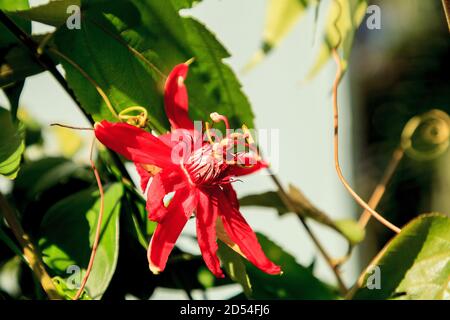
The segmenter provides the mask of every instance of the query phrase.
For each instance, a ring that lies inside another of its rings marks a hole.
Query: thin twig
[[[14,210],[9,205],[5,197],[0,192],[0,211],[3,215],[8,225],[22,248],[25,259],[28,265],[38,280],[49,298],[53,300],[57,300],[61,299],[51,278],[47,272],[38,251],[32,242],[28,234],[26,234],[16,216]]]
[[[306,222],[304,218],[298,210],[297,210],[295,205],[278,178],[272,171],[269,167],[268,170],[271,178],[274,182],[278,188],[281,198],[284,203],[289,210],[296,213],[298,218],[312,240],[325,260],[332,270],[336,278],[341,294],[346,295],[347,289],[341,277],[340,272],[338,266],[324,248],[319,240]]]
[[[68,125],[64,124],[56,123],[51,123],[50,126],[55,126],[65,128],[76,130],[87,131],[92,131],[95,129],[88,127],[81,127]]]
[[[398,147],[393,153],[390,161],[380,181],[375,188],[368,202],[369,207],[376,209],[383,196],[385,192],[386,188],[404,155],[404,151],[402,147]],[[369,220],[370,220],[371,214],[368,210],[364,210],[360,217],[358,224],[363,228],[365,228]]]

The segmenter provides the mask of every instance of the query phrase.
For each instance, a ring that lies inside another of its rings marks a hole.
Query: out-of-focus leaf
[[[53,275],[67,279],[71,274],[68,268],[72,266],[77,266],[81,268],[80,279],[82,278],[89,261],[92,246],[94,239],[100,205],[100,200],[97,188],[83,191],[60,201],[49,210],[42,221],[40,234],[39,245],[42,251],[43,259]],[[96,256],[89,280],[85,288],[91,298],[98,299],[103,295],[115,271],[118,256],[119,216],[123,186],[117,183],[111,185],[105,189],[104,213],[101,230],[101,236]]]
[[[336,1],[331,1],[330,6],[325,33],[322,42],[316,61],[314,65],[307,76],[308,79],[313,78],[321,69],[329,59],[331,56],[331,51],[338,43],[340,39],[340,42],[339,48],[343,51],[341,57],[343,70],[347,69],[348,59],[350,55],[354,36],[357,29],[362,21],[366,11],[367,5],[367,0],[334,0]]]
[[[336,229],[348,239],[350,243],[354,245],[359,243],[363,241],[365,237],[365,229],[360,226],[357,221],[350,219],[344,219],[340,220],[335,220],[334,223]]]
[[[246,270],[246,267],[242,257],[235,251],[221,241],[218,241],[218,255],[221,261],[223,267],[227,275],[234,281],[242,286],[244,292],[247,297],[251,296],[252,292],[252,285]]]
[[[269,0],[267,5],[265,27],[264,27],[262,43],[259,51],[255,53],[255,54],[245,68],[245,70],[249,70],[262,61],[267,54],[282,41],[304,14],[311,2],[317,2],[312,0]]]
[[[14,12],[14,14],[21,17],[26,19],[40,22],[46,24],[54,26],[58,26],[64,24],[70,15],[67,11],[68,7],[72,5],[81,6],[81,0],[52,0],[47,3],[42,5],[30,8],[26,10],[21,10]]]
[[[41,125],[30,116],[24,109],[18,110],[17,118],[22,122],[25,127],[25,146],[36,145],[42,145],[43,143],[42,130]]]
[[[201,267],[197,275],[198,280],[200,284],[202,284],[204,288],[210,288],[214,286],[215,278],[213,274],[205,267]]]
[[[0,240],[10,249],[18,256],[25,261],[24,259],[25,259],[21,250],[20,249],[12,239],[7,235],[3,229],[2,225],[0,223]]]
[[[23,200],[34,200],[44,191],[55,186],[70,177],[75,175],[81,178],[86,179],[90,178],[92,174],[83,167],[65,158],[56,157],[54,158],[45,158],[24,164],[22,170],[15,183],[14,188],[15,192],[23,193]]]
[[[15,83],[10,86],[3,88],[3,90],[8,99],[10,103],[10,110],[11,116],[14,122],[17,120],[17,111],[19,106],[19,102],[20,96],[24,86],[25,81],[22,80]]]
[[[0,10],[6,11],[10,11],[25,10],[29,8],[28,0],[0,0]],[[5,47],[18,41],[14,35],[10,33],[8,29],[1,24],[0,25],[0,48]],[[31,22],[14,16],[13,21],[18,24],[20,28],[29,34],[31,33]]]
[[[74,156],[81,148],[83,144],[83,141],[80,135],[73,131],[65,128],[59,127],[51,127],[57,139],[58,145],[59,145],[59,149],[64,157],[70,158]]]
[[[247,265],[247,272],[252,285],[252,293],[251,298],[260,299],[337,299],[336,291],[315,277],[309,268],[304,267],[296,262],[294,257],[287,253],[279,246],[261,234],[258,234],[258,239],[265,253],[272,261],[281,266],[283,274],[275,276],[266,274],[249,263]]]
[[[364,229],[360,227],[356,221],[349,219],[334,221],[323,212],[312,204],[299,189],[290,184],[288,193],[291,200],[295,206],[295,210],[303,217],[310,218],[335,230],[341,234],[353,245],[359,243],[364,239],[365,235]],[[277,210],[280,216],[291,211],[284,204],[279,194],[273,191],[269,191],[261,194],[245,196],[239,200],[241,206],[259,206],[273,208]]]
[[[272,208],[276,209],[279,215],[282,215],[289,212],[289,211],[284,204],[281,199],[277,192],[273,191],[270,191],[259,194],[254,194],[245,196],[239,199],[240,206],[259,206]]]
[[[43,68],[32,58],[27,48],[20,45],[16,45],[9,48],[0,49],[0,88],[3,89],[14,85],[16,82],[24,80],[26,77],[42,72]]]
[[[230,67],[222,61],[230,55],[204,26],[192,18],[180,16],[176,9],[181,6],[178,0],[175,7],[172,1],[158,2],[147,0],[143,1],[112,2],[107,5],[89,6],[83,13],[81,30],[68,30],[62,27],[57,33],[55,42],[59,50],[72,59],[92,77],[106,93],[117,112],[133,105],[141,105],[148,109],[150,117],[150,123],[161,132],[169,128],[163,105],[163,89],[165,78],[161,73],[167,75],[174,66],[195,56],[195,61],[190,68],[187,84],[190,95],[190,115],[193,120],[209,120],[209,114],[214,111],[227,115],[234,127],[238,127],[243,123],[253,127],[253,117],[248,100],[241,90],[241,86]],[[67,80],[82,105],[96,119],[114,119],[95,89],[75,68],[62,59],[61,61],[67,73]],[[130,48],[141,52],[153,66],[148,65],[131,52]]]
[[[58,292],[58,294],[66,300],[72,300],[75,296],[78,290],[77,288],[70,288],[67,284],[67,280],[61,277],[57,276],[52,278],[54,285]],[[84,290],[78,299],[79,300],[92,300],[92,298],[88,295],[86,291]]]
[[[24,137],[24,129],[22,123],[15,124],[12,122],[12,118],[10,112],[0,106],[0,128],[1,126],[0,135],[0,174],[10,179],[15,179],[19,170],[23,152],[25,148]]]
[[[353,299],[394,299],[423,300],[450,299],[450,288],[449,284],[450,274],[450,217],[440,214],[428,214],[419,216],[406,225],[380,252],[358,281],[359,288],[354,295]],[[379,281],[378,287],[370,289],[367,284],[376,285],[375,281]],[[377,280],[375,272],[380,272]],[[378,271],[373,267],[379,267]]]

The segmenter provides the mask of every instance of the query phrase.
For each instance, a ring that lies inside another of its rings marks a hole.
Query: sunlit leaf
[[[358,281],[359,288],[354,295],[354,299],[406,299],[411,300],[450,299],[450,288],[449,284],[450,274],[450,217],[440,214],[429,214],[420,216],[409,223],[384,247]],[[375,272],[379,272],[378,280]],[[378,267],[378,271],[373,268]]]
[[[0,174],[10,179],[14,179],[16,177],[19,170],[22,156],[25,148],[24,135],[24,128],[21,123],[15,124],[13,123],[11,115],[9,111],[1,107],[0,108],[0,128],[1,126],[0,135]]]
[[[42,251],[43,259],[53,275],[67,279],[74,274],[68,268],[72,266],[78,267],[83,271],[79,274],[78,281],[82,277],[88,264],[96,228],[100,205],[98,190],[96,189],[82,191],[58,202],[47,212],[41,224],[39,244]],[[104,212],[101,235],[93,268],[86,288],[89,295],[95,299],[100,299],[107,287],[115,271],[118,256],[119,217],[123,187],[117,183],[106,188],[105,193]]]

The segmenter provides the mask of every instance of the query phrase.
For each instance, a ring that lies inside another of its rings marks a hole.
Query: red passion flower
[[[220,140],[214,134],[214,142],[208,125],[206,132],[209,139],[203,139],[202,128],[198,129],[188,114],[188,96],[184,81],[188,72],[188,63],[176,65],[166,80],[164,92],[165,110],[172,128],[172,132],[158,136],[135,126],[125,123],[112,123],[104,120],[95,125],[95,134],[98,140],[107,147],[134,162],[141,179],[141,186],[147,197],[146,207],[150,219],[158,223],[148,248],[148,258],[150,270],[155,274],[164,270],[170,253],[185,225],[193,214],[196,218],[196,229],[198,242],[204,261],[211,272],[217,277],[224,277],[217,254],[217,237],[243,256],[260,269],[269,274],[281,274],[281,269],[267,258],[258,242],[257,237],[240,212],[236,193],[232,186],[233,179],[256,171],[267,166],[253,151],[236,151],[236,138],[242,138],[251,141],[248,133],[230,133],[228,119],[216,113],[210,114],[213,122],[224,122],[227,128],[227,135]],[[169,194],[173,196],[168,205],[166,199]],[[243,143],[248,147],[251,143]]]

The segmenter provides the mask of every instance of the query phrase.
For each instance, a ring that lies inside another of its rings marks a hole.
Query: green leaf
[[[252,284],[252,293],[251,298],[258,299],[335,299],[337,296],[333,289],[328,286],[315,277],[310,269],[297,263],[294,257],[287,253],[279,246],[261,234],[258,234],[258,239],[264,251],[269,259],[282,267],[283,274],[276,276],[266,274],[249,263],[247,265],[247,272]]]
[[[313,78],[322,68],[331,56],[331,50],[337,45],[339,40],[340,40],[339,48],[342,49],[342,64],[343,70],[346,70],[351,51],[354,36],[356,31],[363,19],[367,8],[367,0],[337,0],[331,2],[328,16],[326,29],[316,61],[309,73],[307,77],[309,79]]]
[[[201,2],[201,0],[172,0],[174,7],[178,10],[182,9],[191,8],[197,4],[199,2]]]
[[[15,83],[14,84],[3,89],[5,94],[7,97],[10,103],[10,110],[13,121],[17,121],[17,112],[19,105],[19,101],[21,93],[23,89],[24,85],[25,82],[23,80]]]
[[[422,215],[408,223],[380,252],[368,268],[361,276],[358,282],[359,288],[354,295],[353,299],[406,299],[411,300],[450,299],[450,217],[440,214]],[[374,277],[374,266],[379,267],[379,289],[375,287],[371,289],[366,285],[371,282],[370,277]]]
[[[204,288],[210,288],[214,286],[215,278],[213,274],[204,266],[202,266],[199,270],[197,275],[198,281]]]
[[[19,10],[24,10],[29,8],[28,0],[0,0],[0,10],[13,12]],[[12,44],[17,43],[17,39],[7,28],[0,24],[0,48],[5,47]],[[31,33],[31,22],[17,17],[12,17],[13,21],[23,30],[29,34]]]
[[[289,211],[284,204],[280,197],[278,193],[274,191],[270,191],[259,194],[254,194],[245,196],[239,199],[240,206],[259,206],[272,208],[277,210],[278,214],[282,215],[289,212]]]
[[[19,170],[22,156],[25,148],[24,137],[24,129],[22,123],[13,124],[11,115],[9,111],[0,107],[0,127],[2,128],[0,131],[0,174],[10,179],[15,179]]]
[[[67,279],[69,275],[68,270],[70,266],[79,266],[84,272],[88,264],[95,233],[100,204],[99,194],[97,188],[77,193],[55,204],[45,215],[41,225],[39,244],[42,251],[43,259],[53,275]],[[94,299],[99,299],[108,287],[116,268],[119,246],[118,242],[119,236],[119,216],[123,186],[117,182],[105,189],[104,213],[101,230],[101,236],[96,256],[91,274],[86,286],[88,294]]]
[[[92,173],[85,168],[67,159],[58,157],[51,157],[49,158],[45,158],[24,164],[21,172],[16,181],[14,187],[15,191],[21,192],[23,200],[36,200],[42,192],[59,184],[69,178],[75,176],[90,181]]]
[[[363,241],[365,237],[365,229],[360,226],[357,221],[350,219],[343,219],[341,220],[336,220],[335,219],[334,224],[337,230],[347,238],[352,245],[358,244],[359,243]]]
[[[223,267],[226,273],[232,280],[241,285],[246,296],[250,297],[252,293],[252,286],[249,277],[247,273],[245,264],[242,257],[236,252],[229,247],[221,241],[218,241],[218,255],[221,261]]]
[[[150,116],[150,123],[160,131],[166,131],[169,126],[164,110],[162,89],[165,79],[162,74],[167,75],[174,66],[195,56],[195,61],[191,66],[187,82],[190,98],[190,116],[196,120],[209,120],[209,115],[213,110],[229,117],[232,125],[236,128],[243,123],[253,127],[253,117],[248,100],[242,92],[240,84],[230,67],[222,61],[230,55],[205,27],[194,19],[181,17],[175,8],[180,8],[180,2],[176,1],[175,6],[171,1],[157,2],[148,0],[142,1],[115,2],[107,5],[89,6],[83,13],[81,30],[69,30],[62,28],[57,32],[55,41],[58,49],[79,65],[106,93],[117,112],[134,105],[140,105],[148,109]],[[61,61],[66,71],[68,82],[86,111],[92,114],[95,120],[106,119],[115,120],[93,86],[71,65],[62,59]],[[131,48],[141,53],[153,66],[148,65],[131,52]]]
[[[262,61],[268,53],[281,42],[299,21],[305,12],[310,3],[316,1],[308,0],[269,0],[267,5],[265,27],[264,27],[262,43],[259,51],[255,53],[245,68],[247,71],[253,68],[254,66]]]
[[[26,77],[37,74],[43,71],[43,69],[32,57],[29,52],[29,50],[21,45],[15,45],[10,48],[0,50],[0,86],[3,90],[8,87],[13,86],[16,82],[24,80]]]
[[[156,228],[157,223],[148,219],[148,213],[146,209],[146,202],[141,196],[134,193],[128,190],[124,199],[124,205],[123,207],[125,215],[126,222],[125,226],[126,226],[128,232],[133,235],[134,238],[137,239],[144,249],[147,250],[151,236]]]
[[[67,19],[70,15],[70,13],[67,13],[67,8],[72,5],[81,6],[81,0],[52,0],[46,4],[34,7],[27,10],[22,10],[15,12],[16,15],[26,19],[40,22],[46,24],[54,26],[59,26],[65,23]]]
[[[26,261],[21,250],[17,245],[6,233],[3,229],[3,227],[1,223],[0,226],[0,240],[12,251],[24,261]]]
[[[58,294],[66,300],[72,300],[75,296],[78,290],[76,288],[72,288],[68,286],[66,279],[65,279],[61,277],[57,276],[52,278],[54,284],[58,292]],[[78,300],[92,300],[92,298],[88,295],[86,291],[84,290],[80,297],[79,296]]]

